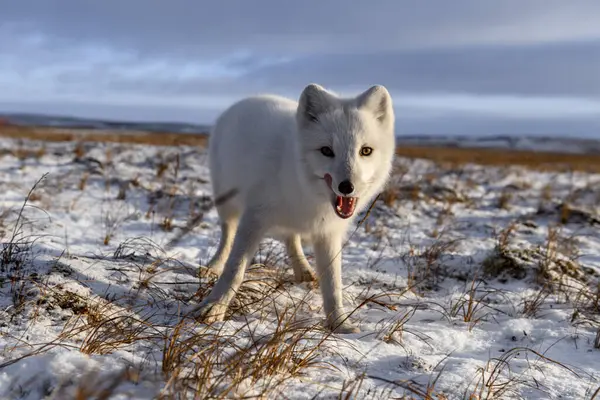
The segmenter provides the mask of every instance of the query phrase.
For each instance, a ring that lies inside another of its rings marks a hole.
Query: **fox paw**
[[[359,327],[351,322],[347,316],[346,318],[343,313],[336,318],[327,318],[327,327],[335,333],[343,334],[358,333],[360,332]]]
[[[316,281],[316,277],[315,273],[311,267],[307,262],[303,261],[297,261],[292,263],[294,278],[297,283],[308,282],[312,282]]]
[[[294,278],[297,283],[308,282],[315,282],[316,280],[316,276],[314,272],[310,269],[303,269],[301,270],[295,270],[294,273]]]
[[[198,271],[198,277],[202,279],[203,278],[209,279],[212,278],[218,278],[223,270],[214,267],[208,266],[210,267],[205,267],[201,266]]]
[[[225,320],[225,314],[227,310],[227,305],[214,302],[209,302],[205,300],[194,310],[194,314],[196,319],[207,324],[211,324],[215,322],[219,322]]]
[[[349,322],[345,322],[340,325],[334,326],[330,326],[330,329],[332,329],[334,333],[343,334],[360,333],[361,331],[359,327]]]

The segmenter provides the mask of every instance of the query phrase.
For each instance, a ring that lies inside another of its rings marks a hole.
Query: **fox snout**
[[[344,180],[338,185],[338,189],[341,194],[345,195],[349,195],[353,193],[354,191],[354,185],[348,180]]]
[[[345,179],[340,182],[335,189],[335,185],[333,177],[327,173],[324,177],[328,187],[333,191],[338,193],[344,196],[348,196],[352,195],[355,191],[355,187],[353,183],[349,179]]]

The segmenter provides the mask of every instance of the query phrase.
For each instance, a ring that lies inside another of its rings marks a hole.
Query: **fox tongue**
[[[344,214],[351,215],[354,211],[355,206],[354,199],[350,197],[345,197],[337,196],[336,203],[337,206]]]

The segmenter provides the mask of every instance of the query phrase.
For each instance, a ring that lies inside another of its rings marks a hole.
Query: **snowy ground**
[[[211,196],[205,150],[188,147],[166,148],[125,145],[24,142],[0,139],[0,372],[0,399],[101,398],[102,390],[116,399],[179,398],[340,398],[416,398],[451,399],[517,398],[590,399],[600,384],[600,288],[599,175],[534,172],[514,167],[496,168],[441,166],[426,161],[399,159],[390,189],[380,198],[363,225],[351,235],[343,255],[346,305],[363,332],[349,335],[332,335],[323,330],[320,294],[316,285],[296,284],[280,243],[265,240],[227,322],[206,326],[186,315],[215,282],[210,278],[197,279],[199,265],[205,264],[216,248],[219,234],[215,210],[198,217]],[[191,231],[182,235],[182,229],[192,220],[201,220]],[[25,206],[23,201],[39,179]]]

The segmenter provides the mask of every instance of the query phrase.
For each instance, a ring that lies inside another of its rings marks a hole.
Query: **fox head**
[[[310,84],[303,91],[300,97],[296,118],[299,150],[307,179],[314,190],[314,195],[331,202],[334,211],[339,218],[346,219],[352,217],[356,211],[364,208],[372,198],[382,190],[389,176],[395,151],[394,116],[391,96],[385,87],[378,85],[372,87],[353,98],[342,98],[316,84]]]

